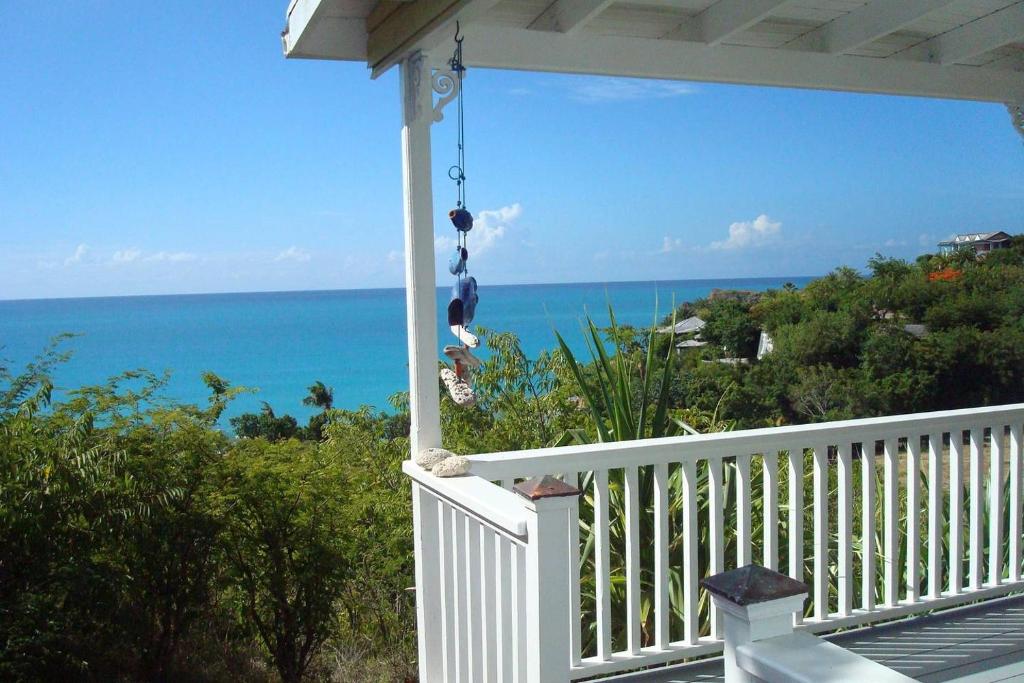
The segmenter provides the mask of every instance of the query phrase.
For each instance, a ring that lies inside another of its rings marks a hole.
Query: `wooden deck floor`
[[[964,683],[993,683],[997,681],[1024,681],[1024,594],[876,627],[856,630],[829,637],[835,643],[925,683],[960,681]],[[723,679],[721,658],[708,661],[619,676],[608,680],[617,683],[720,683]]]

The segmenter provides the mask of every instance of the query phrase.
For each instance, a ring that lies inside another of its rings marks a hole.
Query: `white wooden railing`
[[[709,601],[698,583],[703,576],[756,562],[811,585],[811,600],[801,628],[814,632],[859,625],[1021,590],[1021,469],[1024,404],[692,436],[471,456],[471,476],[441,480],[405,464],[414,482],[421,677],[425,681],[567,681],[695,657],[721,651],[721,620],[716,609],[700,610]],[[572,497],[531,502],[509,490],[518,481],[552,474],[584,489],[582,504]],[[624,586],[624,603],[613,611],[613,583]],[[612,527],[623,536],[612,564]],[[650,492],[640,492],[639,482],[647,476],[654,482]],[[647,620],[642,624],[642,597],[652,602]],[[623,510],[622,519],[608,517],[615,508]]]

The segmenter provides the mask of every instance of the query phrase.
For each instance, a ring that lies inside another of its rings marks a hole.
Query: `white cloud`
[[[665,236],[663,240],[663,245],[659,252],[660,253],[665,254],[684,249],[684,244],[681,238],[670,238],[669,236]]]
[[[64,260],[64,266],[70,266],[79,264],[87,260],[90,252],[90,247],[85,244],[79,244],[76,248],[73,254]]]
[[[142,254],[141,250],[134,248],[129,248],[127,249],[115,251],[112,257],[112,261],[115,263],[129,263],[138,260]]]
[[[475,217],[473,230],[469,235],[473,249],[473,254],[479,255],[490,249],[505,236],[508,224],[514,223],[522,214],[522,207],[518,202],[495,210],[483,210]]]
[[[198,258],[195,254],[187,252],[175,252],[159,251],[145,257],[141,260],[148,262],[170,262],[175,263],[193,261]]]
[[[645,100],[646,99],[663,99],[689,95],[696,92],[692,85],[685,83],[656,81],[622,78],[589,78],[574,81],[570,89],[572,99],[587,103],[594,103]]]
[[[890,238],[884,242],[883,246],[889,248],[899,247],[903,247],[907,245],[906,241],[894,239]]]
[[[729,227],[729,236],[727,240],[711,242],[711,249],[722,249],[727,250],[763,246],[777,240],[781,234],[782,222],[772,221],[766,214],[762,214],[752,221],[734,222]]]
[[[435,235],[434,245],[436,253],[446,253],[452,250],[457,246],[458,242],[456,238],[444,235]],[[400,252],[404,255],[404,252]]]
[[[278,262],[283,261],[290,261],[302,263],[307,262],[311,260],[311,255],[309,252],[295,246],[291,246],[280,253],[273,259]]]

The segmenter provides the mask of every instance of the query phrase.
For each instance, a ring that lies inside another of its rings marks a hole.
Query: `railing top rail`
[[[844,442],[852,443],[862,439],[876,439],[983,425],[1004,424],[1024,418],[1024,403],[1007,405],[788,426],[693,435],[503,452],[470,456],[471,473],[490,480],[513,477],[528,477],[565,471],[582,471],[622,467],[626,465],[646,465],[765,452],[792,446],[833,445]]]
[[[516,494],[477,476],[472,475],[448,478],[435,477],[410,461],[404,461],[402,467],[404,473],[416,482],[441,498],[501,530],[518,537],[526,536],[527,531],[527,511],[521,498]]]

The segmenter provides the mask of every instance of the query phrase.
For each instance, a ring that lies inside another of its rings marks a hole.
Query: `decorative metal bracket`
[[[1011,118],[1012,123],[1019,134],[1024,138],[1024,100],[1015,104],[1011,103],[1007,103],[1006,106]]]
[[[434,122],[439,122],[443,120],[443,109],[458,96],[461,85],[461,80],[452,69],[437,69],[432,71],[432,90],[442,97],[433,105],[433,118]]]

